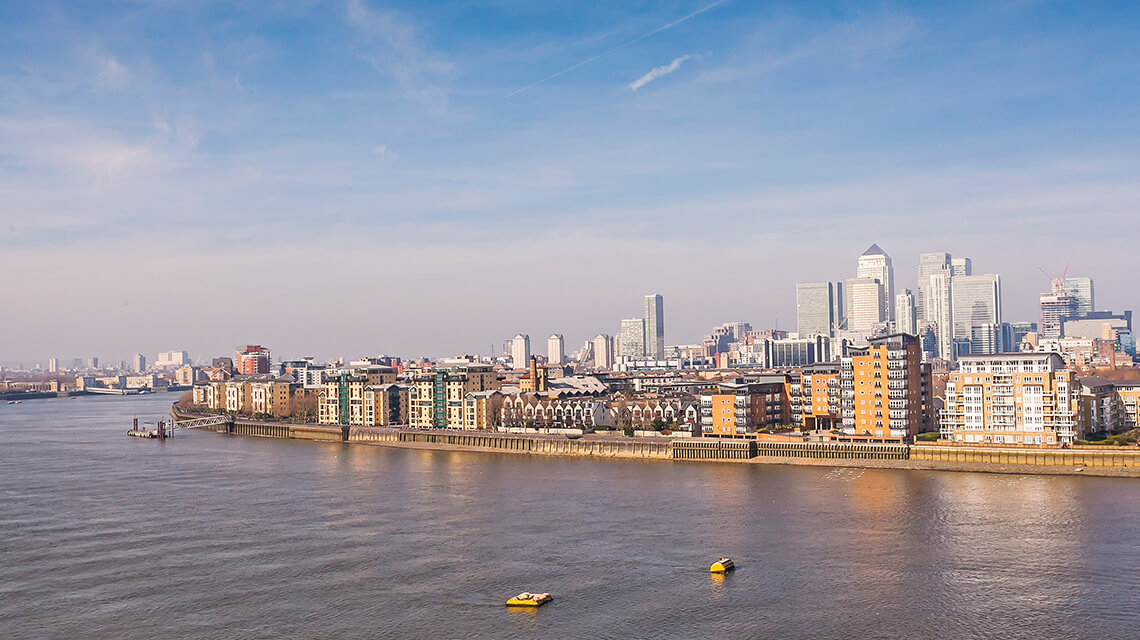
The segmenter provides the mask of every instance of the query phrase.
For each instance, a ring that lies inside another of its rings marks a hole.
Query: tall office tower
[[[868,277],[847,280],[845,284],[847,305],[847,322],[849,330],[867,333],[871,332],[876,325],[887,320],[882,302],[883,298],[883,286],[878,280]]]
[[[970,354],[991,354],[996,352],[993,346],[995,339],[975,336],[975,328],[990,325],[998,325],[1002,322],[1001,305],[1001,280],[999,275],[994,274],[953,276],[951,282],[954,331],[954,339],[970,340]]]
[[[564,348],[564,340],[562,335],[558,334],[552,334],[548,339],[548,363],[554,365],[559,365],[563,363],[565,359]]]
[[[882,309],[881,313],[884,321],[893,319],[893,305],[895,293],[892,260],[877,244],[873,244],[859,257],[856,278],[872,278],[876,280],[882,285],[881,300],[880,304]]]
[[[916,316],[919,321],[930,321],[925,312],[925,288],[930,276],[938,273],[951,271],[951,254],[944,252],[921,254],[919,258],[918,281],[916,303]]]
[[[604,334],[598,334],[593,340],[593,347],[595,368],[600,369],[612,369],[614,364],[614,340],[611,336]]]
[[[628,358],[643,358],[647,356],[645,334],[646,322],[644,318],[631,318],[621,320],[621,330],[619,336],[619,344],[620,356]]]
[[[53,357],[48,360],[48,367],[49,373],[58,373],[59,368],[58,363],[58,358]]]
[[[645,355],[653,359],[660,360],[664,359],[664,352],[665,342],[664,337],[662,296],[658,294],[645,295],[645,306],[644,347]]]
[[[519,333],[515,335],[511,340],[512,369],[524,369],[528,367],[531,354],[530,341],[529,335]]]
[[[917,335],[916,308],[916,302],[913,293],[908,289],[903,289],[896,295],[895,304],[896,332],[912,335]]]
[[[934,326],[937,342],[938,356],[946,360],[953,360],[954,356],[953,345],[953,313],[951,281],[952,277],[949,271],[931,275],[926,284],[924,305],[926,313],[926,322]]]
[[[1055,280],[1052,294],[1042,294],[1039,299],[1040,303],[1041,316],[1040,329],[1041,337],[1045,339],[1054,339],[1062,337],[1062,322],[1064,318],[1075,315],[1078,301],[1066,291],[1062,280]]]
[[[147,364],[145,356],[141,354],[135,354],[132,359],[132,370],[140,373],[145,371]]]
[[[845,285],[842,281],[837,281],[833,283],[834,294],[831,315],[834,319],[834,330],[835,332],[847,329],[847,312],[845,292]]]
[[[1096,310],[1095,305],[1093,280],[1088,277],[1069,277],[1064,279],[1064,287],[1067,293],[1072,297],[1076,299],[1076,314],[1080,316],[1084,316],[1089,314]]]
[[[972,275],[972,262],[970,258],[953,258],[950,263],[951,275],[955,277]]]
[[[89,369],[99,369],[99,361],[98,357],[90,357],[87,364]]]
[[[797,306],[797,331],[801,338],[817,335],[833,336],[835,331],[840,327],[842,319],[841,307],[842,301],[842,284],[835,282],[816,282],[814,283],[800,283],[796,284]]]

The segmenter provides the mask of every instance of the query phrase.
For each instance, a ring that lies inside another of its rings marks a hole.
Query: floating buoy
[[[718,561],[713,563],[710,567],[710,573],[725,573],[734,570],[735,566],[732,560],[726,557],[721,557]]]
[[[509,606],[515,606],[538,607],[551,601],[553,597],[548,593],[537,593],[523,592],[507,600],[506,604]]]

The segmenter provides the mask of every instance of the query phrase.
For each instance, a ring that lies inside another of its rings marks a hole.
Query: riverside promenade
[[[237,417],[208,429],[232,435],[431,450],[489,452],[515,454],[749,464],[772,464],[1056,475],[1087,475],[1113,477],[1140,477],[1140,447],[1085,447],[1066,449],[900,444],[760,442],[750,439],[639,437],[588,435],[569,440],[565,435],[518,434],[478,431],[337,426],[258,421]],[[202,415],[174,411],[176,419],[193,419]]]

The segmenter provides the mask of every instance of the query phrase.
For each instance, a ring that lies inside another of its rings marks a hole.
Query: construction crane
[[[1066,294],[1066,289],[1064,283],[1071,263],[1067,262],[1065,268],[1060,277],[1053,277],[1041,267],[1037,267],[1046,277],[1050,279],[1053,294],[1059,295]]]

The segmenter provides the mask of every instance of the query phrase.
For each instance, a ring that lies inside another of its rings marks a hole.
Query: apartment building
[[[1140,380],[1113,380],[1097,376],[1079,377],[1080,389],[1079,430],[1086,433],[1095,432],[1121,433],[1140,427],[1140,417],[1137,410],[1140,405]]]
[[[849,347],[848,356],[841,358],[840,376],[842,428],[845,436],[875,441],[903,441],[920,433],[923,426],[923,380],[924,370],[921,364],[921,349],[918,339],[912,335],[899,333],[870,339],[866,347]]]
[[[434,428],[475,429],[477,425],[468,421],[468,413],[465,409],[465,398],[471,393],[500,389],[501,384],[496,374],[489,365],[471,364],[458,364],[439,367],[415,375],[410,386],[408,399],[409,425],[415,428]]]
[[[786,393],[789,399],[791,414],[791,424],[804,429],[813,430],[819,429],[828,430],[841,426],[840,364],[831,363],[805,367],[789,376]]]
[[[393,367],[373,365],[334,370],[326,373],[324,388],[318,395],[318,421],[322,424],[373,426],[392,424],[399,424],[405,414],[397,413],[393,423],[392,406],[399,412],[400,403],[399,392],[387,388],[395,384],[397,375]],[[388,396],[393,393],[397,396],[393,401]]]
[[[1065,369],[1062,357],[1056,353],[1014,353],[996,355],[964,356],[959,361],[959,370],[950,374],[946,390],[946,405],[941,415],[941,438],[956,443],[976,443],[1030,445],[1049,445],[1072,444],[1077,434],[1077,390],[1073,372]]]
[[[786,391],[786,378],[782,376],[768,376],[769,380],[741,383],[721,383],[715,392],[702,395],[700,401],[701,430],[705,436],[720,437],[733,437],[744,436],[762,429],[791,423],[791,407]]]

